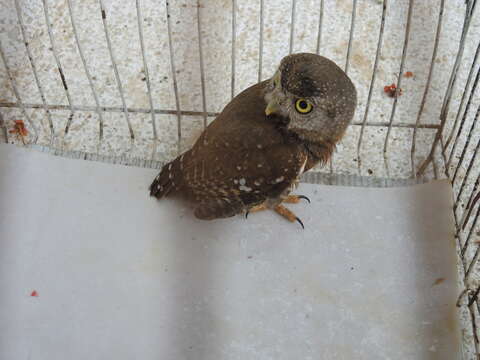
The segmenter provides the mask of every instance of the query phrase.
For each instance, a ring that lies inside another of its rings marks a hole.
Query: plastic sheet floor
[[[152,170],[61,158],[1,144],[0,156],[0,359],[196,359],[460,359],[460,339],[455,303],[458,292],[450,185],[443,181],[417,186],[384,189],[339,187],[302,184],[298,191],[310,197],[313,203],[290,205],[305,222],[305,230],[269,212],[210,222],[195,221],[189,209],[170,200],[158,202],[147,196],[147,188],[156,171]]]

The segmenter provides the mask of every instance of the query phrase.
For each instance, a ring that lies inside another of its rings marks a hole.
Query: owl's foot
[[[304,230],[304,225],[302,221],[290,210],[284,206],[280,204],[274,207],[273,210],[277,213],[291,222],[293,222],[297,221],[302,227]],[[269,209],[267,205],[264,203],[259,205],[255,206],[246,212],[245,216],[248,217],[249,213],[257,212]],[[294,197],[296,201],[285,201],[283,202],[298,203],[302,197],[301,196],[292,196],[292,198]]]
[[[290,210],[281,204],[274,207],[274,211],[285,218],[291,222],[295,222],[296,221],[301,225],[303,229],[305,228],[303,222]]]
[[[289,195],[281,202],[286,203],[290,203],[295,204],[301,202],[299,201],[303,199],[305,200],[309,203],[311,203],[310,199],[307,197],[303,195]]]
[[[245,215],[246,219],[250,213],[252,213],[261,211],[269,209],[265,203],[262,203],[262,204],[255,206],[250,209],[246,211]]]

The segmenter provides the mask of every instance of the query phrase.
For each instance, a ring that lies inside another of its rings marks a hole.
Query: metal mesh
[[[307,175],[304,181],[365,186],[405,185],[448,176],[454,187],[456,232],[462,288],[466,289],[459,301],[463,317],[464,359],[476,358],[479,350],[477,324],[480,308],[477,300],[479,264],[480,167],[479,163],[480,133],[477,120],[480,113],[479,79],[480,23],[476,1],[352,0],[282,0],[273,2],[248,0],[157,2],[149,0],[119,2],[103,0],[76,1],[72,0],[27,2],[20,0],[0,0],[0,138],[9,143],[25,144],[57,155],[156,168],[190,145],[191,141],[220,111],[229,100],[249,85],[269,77],[282,57],[289,53],[304,51],[320,53],[336,61],[352,78],[358,89],[359,104],[355,118],[330,165]],[[15,120],[24,120],[29,134],[24,138],[12,132]],[[401,96],[387,97],[383,88],[392,83],[403,90]]]

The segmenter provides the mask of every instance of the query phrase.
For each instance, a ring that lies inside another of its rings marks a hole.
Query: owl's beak
[[[278,112],[279,108],[279,106],[277,102],[273,100],[268,103],[266,108],[265,110],[265,114],[268,116],[277,112]]]

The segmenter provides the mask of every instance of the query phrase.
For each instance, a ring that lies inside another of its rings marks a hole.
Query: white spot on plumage
[[[239,190],[247,192],[253,191],[251,190],[253,189],[247,186],[241,185],[240,187],[239,185]]]
[[[241,178],[240,180],[239,178],[239,184],[243,186],[244,184],[245,186],[246,182],[245,178]]]
[[[283,181],[285,179],[283,178],[285,177],[281,176],[275,179],[275,183],[279,183]]]
[[[255,180],[254,183],[254,185],[259,186],[261,185],[261,181],[259,180]]]
[[[171,173],[169,173],[169,179],[172,179],[173,178],[173,174]]]
[[[257,166],[258,168],[262,168],[263,166],[263,164],[259,164],[261,163],[257,164]]]
[[[238,180],[236,179],[235,179],[232,181],[236,184],[238,184]]]
[[[235,167],[238,169],[236,170],[242,170],[242,167],[240,166]]]
[[[263,146],[261,144],[257,144],[257,148],[262,149]]]
[[[170,171],[172,167],[172,166],[171,162],[168,167],[168,171]]]

